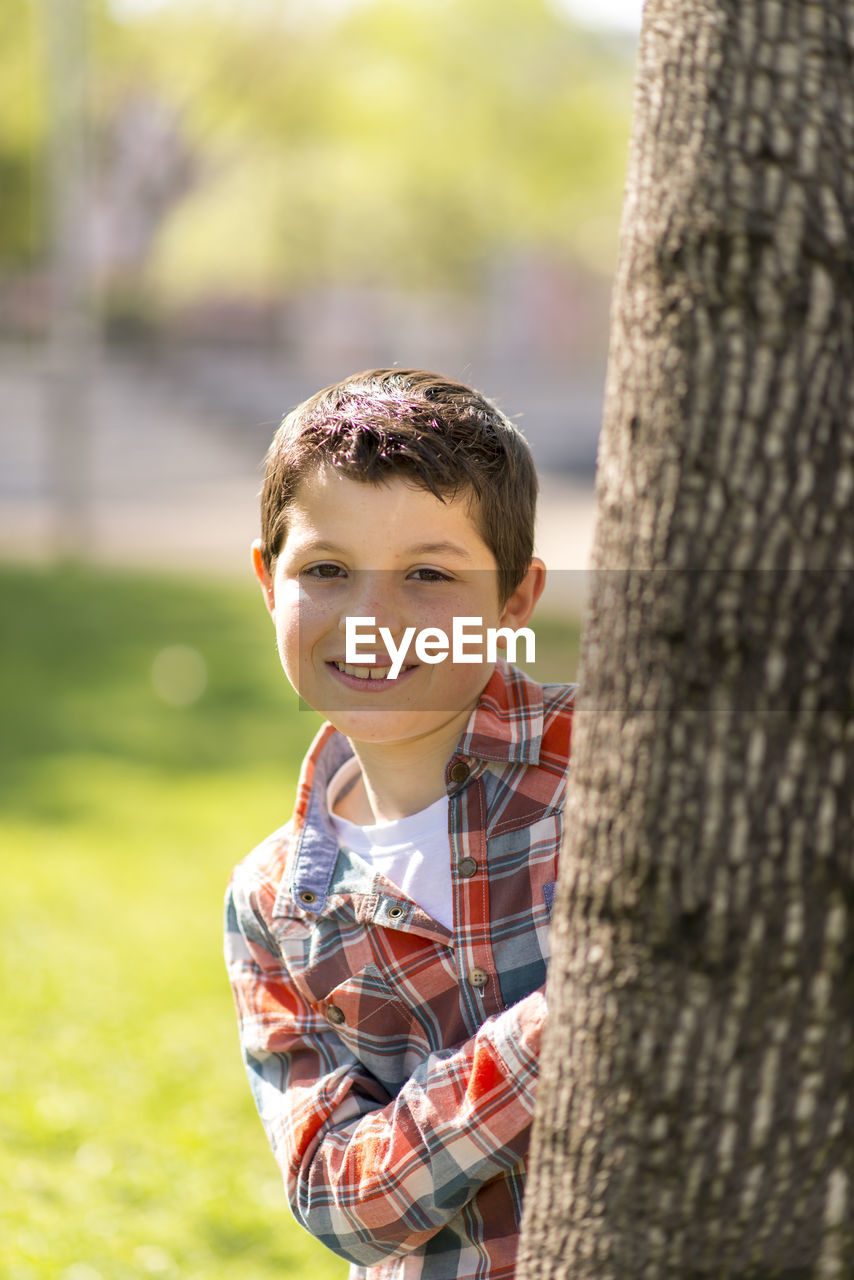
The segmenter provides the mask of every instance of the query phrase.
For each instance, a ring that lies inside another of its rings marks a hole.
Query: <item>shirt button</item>
[[[470,878],[475,875],[478,869],[478,864],[476,860],[470,857],[466,857],[461,860],[459,864],[459,871],[461,875],[466,878]]]
[[[468,980],[470,985],[476,989],[480,990],[486,986],[489,980],[489,976],[483,968],[475,967],[468,973]]]
[[[329,1022],[336,1026],[343,1025],[346,1019],[343,1009],[333,1004],[328,1007],[326,1015]]]
[[[461,761],[457,761],[450,769],[450,777],[453,783],[463,783],[469,777],[470,769],[467,764]]]

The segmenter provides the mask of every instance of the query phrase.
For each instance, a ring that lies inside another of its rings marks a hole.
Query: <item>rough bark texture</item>
[[[568,840],[555,915],[547,1033],[518,1280],[854,1276],[854,281],[854,0],[647,0],[642,38],[598,488],[599,511],[568,813]]]

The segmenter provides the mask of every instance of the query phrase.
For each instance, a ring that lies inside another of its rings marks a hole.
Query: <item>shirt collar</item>
[[[313,915],[324,908],[337,856],[338,839],[328,811],[326,797],[329,781],[354,751],[346,737],[328,723],[322,727],[308,751],[300,774],[292,830],[292,855],[289,869],[277,898],[274,916],[286,912],[286,896],[291,893],[299,906]],[[479,760],[538,765],[543,733],[544,708],[542,687],[516,668],[500,659],[473,712],[453,756]]]
[[[315,914],[323,911],[338,852],[338,839],[329,812],[326,798],[328,785],[335,773],[353,753],[350,743],[333,725],[325,723],[311,745],[303,763],[298,785],[292,828],[292,843],[288,870],[282,882],[273,911],[274,916],[288,913],[288,897],[292,895],[297,904],[308,913]]]
[[[463,734],[455,754],[483,760],[538,765],[544,725],[543,688],[518,669],[500,659],[492,676],[483,691]]]

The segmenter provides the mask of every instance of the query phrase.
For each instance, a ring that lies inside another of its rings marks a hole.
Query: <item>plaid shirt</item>
[[[446,769],[455,923],[453,934],[355,855],[338,847],[326,804],[326,785],[353,749],[330,724],[321,729],[304,762],[293,820],[261,844],[234,872],[226,903],[226,957],[238,1011],[243,1054],[260,1115],[284,1177],[293,1214],[317,1239],[351,1262],[353,1280],[509,1280],[513,1275],[542,1029],[550,911],[560,847],[574,685],[538,686],[516,669],[499,662]]]

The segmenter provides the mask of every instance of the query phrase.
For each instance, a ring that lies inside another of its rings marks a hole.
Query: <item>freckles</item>
[[[309,594],[301,591],[290,603],[290,612],[297,620],[301,620],[304,625],[314,625],[335,613],[329,606],[317,601]]]

